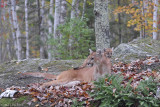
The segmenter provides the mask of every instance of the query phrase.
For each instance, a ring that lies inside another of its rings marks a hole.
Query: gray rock
[[[150,56],[160,56],[160,41],[156,40],[151,39],[153,38],[147,37],[149,38],[141,39],[139,38],[135,39],[132,41],[128,43],[123,43],[119,45],[119,46],[114,49],[113,58],[114,59],[116,59],[118,61],[130,62],[137,59],[144,58]]]

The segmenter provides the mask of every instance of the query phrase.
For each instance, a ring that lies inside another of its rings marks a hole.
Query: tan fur
[[[92,67],[93,66],[94,56],[96,53],[97,52],[92,52],[94,51],[90,50],[90,54],[80,67],[76,68],[76,70],[73,70],[72,68],[72,70],[77,72],[77,70],[87,67]],[[24,73],[20,73],[23,75],[26,75],[36,77],[43,77],[43,78],[55,80],[56,79],[56,75],[46,73],[36,72],[28,72]]]
[[[58,75],[56,79],[56,80],[51,81],[43,84],[41,87],[44,87],[52,85],[58,85],[67,83],[71,81],[75,81],[75,80],[83,82],[89,82],[94,80],[94,77],[93,77],[95,66],[92,67],[84,68],[76,70],[72,70],[74,69],[66,71],[65,71]]]
[[[103,52],[100,51],[100,49],[97,53],[95,58],[94,59],[94,64],[96,67],[94,74],[95,75],[94,78],[96,80],[101,76],[103,76],[107,74],[111,75],[111,68],[112,64],[111,63],[111,59],[110,59],[112,55],[112,49],[111,48],[107,48],[106,50],[105,48]]]
[[[113,52],[109,49],[106,49],[103,53],[99,53],[99,54],[94,53],[94,55],[92,55],[93,59],[94,59],[94,63],[95,65],[91,67],[86,67],[81,69],[75,70],[72,69],[72,70],[65,71],[58,75],[56,79],[56,80],[45,83],[40,87],[42,88],[46,86],[63,84],[73,81],[77,80],[80,81],[86,82],[90,82],[96,79],[100,76],[103,75],[107,74],[111,74],[111,67],[110,56],[107,56],[107,55],[112,53]],[[88,64],[91,61],[87,61]],[[98,74],[99,76],[97,76]]]
[[[93,52],[90,48],[90,54],[87,58],[86,60],[85,58],[85,60],[81,66],[77,68],[79,69],[87,67],[92,67],[94,62],[94,57],[96,54],[96,52]]]
[[[52,80],[56,79],[56,75],[51,74],[47,73],[35,72],[25,72],[27,73],[22,73],[22,75],[27,75],[35,77],[42,77],[48,79],[52,79]]]

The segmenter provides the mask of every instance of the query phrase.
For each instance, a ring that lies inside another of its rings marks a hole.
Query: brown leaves
[[[144,60],[137,60],[127,64],[120,62],[116,64],[113,65],[112,70],[115,74],[119,74],[119,73],[124,76],[124,82],[123,80],[122,84],[125,88],[126,86],[130,79],[131,80],[132,80],[130,85],[134,88],[132,89],[136,89],[139,84],[139,82],[142,80],[146,80],[150,78],[148,77],[153,77],[154,79],[158,79],[159,82],[160,80],[160,76],[159,72],[156,71],[151,69],[152,68],[151,66],[155,64],[158,65],[160,65],[160,61],[159,61],[158,57],[149,57]],[[107,82],[107,79],[106,80]]]
[[[40,101],[40,104],[35,105],[37,106],[37,107],[42,105],[49,104],[50,104],[51,107],[58,106],[71,106],[72,102],[74,98],[77,98],[78,101],[83,101],[86,103],[82,106],[89,106],[91,101],[94,99],[89,96],[88,91],[93,92],[94,85],[91,84],[93,83],[86,83],[74,82],[72,83],[67,83],[68,85],[71,84],[69,87],[67,85],[61,86],[51,86],[47,88],[41,89],[39,88],[40,84],[35,84],[28,85],[28,89],[27,90],[23,88],[19,87],[12,87],[9,89],[17,90],[23,95],[32,95],[30,96],[34,98],[28,103],[29,107],[33,101],[34,102]],[[124,63],[120,62],[116,64],[113,64],[112,68],[112,72],[115,74],[119,74],[123,75],[124,79],[120,85],[124,86],[122,87],[127,87],[128,83],[130,82],[129,86],[130,85],[132,87],[135,94],[138,94],[135,89],[138,87],[140,81],[145,80],[152,76],[155,79],[160,80],[160,73],[155,70],[152,70],[151,66],[155,64],[160,65],[160,60],[156,57],[150,57],[143,60],[137,60],[130,63]],[[109,78],[105,78],[106,87],[112,85],[114,81],[110,80],[107,79]],[[117,90],[116,88],[113,88],[113,94],[114,96]],[[146,90],[149,90],[148,86],[147,88],[146,86]],[[5,91],[2,89],[0,89],[1,91]],[[150,93],[151,96],[154,93]],[[77,83],[75,84],[73,86],[73,83]]]

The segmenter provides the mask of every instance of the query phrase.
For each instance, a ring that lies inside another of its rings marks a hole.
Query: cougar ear
[[[89,50],[90,54],[93,52],[90,48]]]

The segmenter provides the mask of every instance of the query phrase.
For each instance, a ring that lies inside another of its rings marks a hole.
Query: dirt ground
[[[68,60],[54,61],[50,61],[46,59],[31,59],[27,60],[24,60],[20,62],[14,61],[7,62],[0,65],[0,88],[4,88],[3,89],[13,86],[16,86],[27,87],[27,85],[34,83],[42,83],[51,80],[47,80],[43,78],[39,77],[24,76],[19,72],[41,72],[48,73],[56,75],[63,71],[70,69],[73,67],[77,67],[84,61],[82,60],[74,60],[70,61]],[[44,68],[48,68],[48,71],[42,71],[38,68],[40,67]]]

